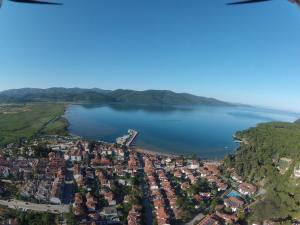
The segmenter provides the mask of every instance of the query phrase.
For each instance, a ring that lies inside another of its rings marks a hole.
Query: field
[[[58,134],[62,135],[67,134],[66,128],[67,126],[67,121],[61,117],[65,110],[66,105],[58,103],[40,103],[38,104],[7,105],[0,105],[0,145],[4,145],[10,143],[15,142],[23,138],[29,138],[35,135],[40,134]]]

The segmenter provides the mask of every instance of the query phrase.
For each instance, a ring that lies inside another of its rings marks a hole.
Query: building
[[[236,197],[228,197],[230,198],[226,198],[224,201],[225,206],[229,208],[232,208],[230,209],[234,212],[236,212],[238,208],[241,208],[244,204],[243,200],[240,199]]]
[[[50,194],[50,202],[54,204],[61,204],[62,202],[61,203],[61,198],[63,186],[63,180],[61,178],[57,177],[54,181],[52,185],[51,193]]]
[[[197,225],[221,225],[221,223],[216,219],[214,215],[209,215],[207,216],[198,223]]]
[[[256,191],[256,187],[254,185],[247,183],[241,183],[238,188],[238,190],[241,194],[246,195],[251,195],[255,193]]]

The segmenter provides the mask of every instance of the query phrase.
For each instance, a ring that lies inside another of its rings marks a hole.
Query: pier
[[[138,134],[138,132],[132,129],[129,129],[128,132],[128,134],[123,136],[116,139],[116,143],[127,147],[131,147],[130,146],[133,142],[137,136]]]

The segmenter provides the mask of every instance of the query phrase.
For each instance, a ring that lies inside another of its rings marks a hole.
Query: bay
[[[241,106],[231,107],[197,106],[162,106],[156,105],[152,106],[114,104],[110,105],[71,105],[66,111],[65,116],[70,123],[69,130],[71,134],[78,135],[84,138],[92,140],[100,140],[110,142],[114,142],[116,138],[127,133],[128,128],[137,130],[139,134],[135,142],[136,146],[145,149],[167,153],[184,154],[196,154],[201,158],[217,159],[221,158],[226,154],[234,151],[239,145],[234,141],[233,136],[236,131],[246,129],[254,126],[259,123],[274,121],[284,121],[291,122],[296,120],[300,115],[292,113],[275,110],[252,107]]]

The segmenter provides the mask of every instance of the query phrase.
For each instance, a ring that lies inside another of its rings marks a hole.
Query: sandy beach
[[[146,154],[153,155],[157,156],[157,155],[169,157],[179,157],[179,155],[169,153],[165,153],[152,150],[141,148],[138,147],[134,148],[135,151]]]

